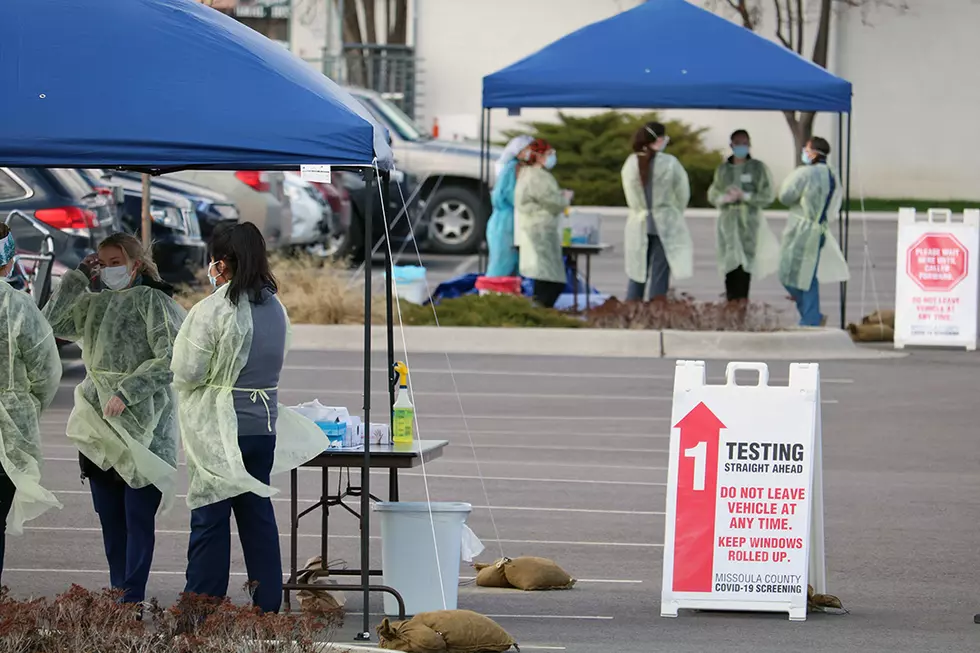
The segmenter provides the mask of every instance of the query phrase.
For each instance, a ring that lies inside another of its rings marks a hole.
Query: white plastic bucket
[[[457,608],[458,590],[463,526],[472,509],[471,504],[459,502],[380,502],[373,504],[373,510],[380,515],[383,582],[400,593],[405,603],[406,614],[413,615],[429,611]],[[393,596],[384,594],[384,609],[387,616],[398,616],[398,604]],[[435,560],[438,549],[438,566]],[[435,543],[433,536],[434,523]]]

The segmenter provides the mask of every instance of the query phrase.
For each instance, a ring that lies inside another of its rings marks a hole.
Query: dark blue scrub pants
[[[143,601],[152,561],[155,543],[155,517],[163,495],[154,485],[134,490],[113,471],[109,470],[88,476],[94,507],[100,518],[106,555],[110,571],[110,581],[112,588],[124,591],[122,602],[134,603]]]
[[[0,470],[0,585],[2,585],[2,576],[5,548],[5,529],[7,517],[12,507],[15,491],[15,487],[12,481]]]
[[[231,534],[230,519],[233,512],[239,531],[249,582],[255,584],[252,602],[264,612],[279,612],[282,595],[282,567],[280,553],[279,533],[271,500],[251,493],[245,493],[230,499],[192,510],[185,592],[219,598],[227,595],[231,558]],[[240,436],[238,440],[246,470],[261,483],[269,484],[274,457],[276,439],[274,435]]]
[[[817,270],[825,238],[821,236],[814,272],[809,288],[804,290],[788,286],[784,286],[796,303],[800,317],[799,326],[818,327],[822,325],[824,317],[820,310],[819,283],[817,279]]]
[[[649,285],[649,295],[650,299],[666,296],[669,290],[670,270],[661,239],[656,235],[649,235],[647,253],[647,280],[644,284],[630,279],[628,283],[627,296],[627,301],[644,301],[646,289]]]

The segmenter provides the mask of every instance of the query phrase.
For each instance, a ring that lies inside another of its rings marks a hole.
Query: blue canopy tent
[[[378,170],[384,188],[393,162],[387,133],[352,96],[287,50],[230,17],[193,0],[4,0],[0,5],[0,146],[0,166],[49,167],[116,167],[156,174],[187,168],[278,170],[297,169],[302,164],[328,164],[362,173],[371,189]],[[347,588],[363,590],[366,607],[370,582],[368,539],[370,450],[366,443],[362,467],[362,584]],[[368,255],[365,267],[365,331],[364,422],[370,425],[371,299],[372,262]],[[388,360],[392,363],[391,263],[388,259]],[[372,244],[372,191],[366,204],[365,243]],[[369,637],[368,612],[365,608],[363,636]]]
[[[768,111],[813,111],[838,113],[842,136],[847,115],[847,151],[845,219],[840,222],[841,244],[846,256],[849,227],[849,208],[851,84],[791,51],[713,13],[683,0],[648,0],[633,9],[586,26],[550,44],[530,56],[483,78],[482,142],[490,142],[490,109],[553,108],[709,109]],[[841,327],[845,320],[846,284],[841,284]],[[839,167],[844,170],[844,151],[838,151]]]

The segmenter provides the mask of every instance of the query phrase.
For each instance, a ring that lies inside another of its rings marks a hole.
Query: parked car
[[[187,197],[194,205],[198,218],[202,239],[208,243],[215,228],[222,224],[239,222],[240,216],[238,209],[227,195],[198,184],[166,176],[154,176],[151,181],[152,187],[176,193]],[[114,177],[119,177],[141,182],[141,175],[133,171],[104,171]]]
[[[289,243],[290,247],[294,249],[310,250],[314,248],[319,251],[326,243],[330,227],[330,207],[323,195],[307,181],[295,174],[287,173],[285,177],[285,187],[292,211],[293,219]]]
[[[493,163],[500,154],[500,149],[491,147],[490,158],[489,184],[480,181],[480,148],[478,144],[435,140],[398,107],[376,92],[360,88],[346,88],[350,93],[363,104],[379,123],[388,128],[392,138],[392,147],[397,168],[419,179],[421,184],[420,193],[425,203],[425,215],[429,224],[429,248],[435,252],[459,254],[475,252],[484,239],[486,223],[490,213],[489,189],[493,182]]]
[[[320,195],[329,208],[327,219],[326,239],[322,246],[316,246],[310,251],[315,255],[327,257],[340,255],[344,253],[348,239],[348,234],[351,224],[352,204],[349,192],[343,185],[342,179],[346,172],[334,171],[330,183],[314,182],[308,182]],[[293,175],[300,174],[293,171]]]
[[[431,232],[424,204],[416,190],[419,181],[411,175],[400,175],[398,180],[393,180],[390,185],[386,210],[382,211],[377,186],[372,191],[373,222],[372,227],[374,243],[371,249],[378,255],[383,255],[382,245],[386,231],[385,220],[386,215],[391,236],[392,252],[406,251],[411,255],[415,248],[410,241],[414,238],[418,247],[422,248]],[[366,250],[364,246],[364,219],[368,190],[362,176],[352,173],[344,173],[340,180],[350,197],[352,206],[350,226],[340,251],[343,255],[350,256],[353,263],[358,264],[364,261]],[[408,206],[404,212],[406,202]]]
[[[152,220],[151,233],[153,256],[164,281],[175,284],[192,282],[205,264],[206,246],[202,238],[194,204],[186,197],[151,185],[150,212]],[[106,176],[98,169],[85,169],[80,172],[89,178],[92,184],[121,188],[123,192],[123,202],[119,210],[122,229],[137,235],[142,234],[142,182],[120,176]]]
[[[84,257],[93,252],[100,241],[121,227],[114,215],[110,195],[99,193],[77,170],[34,168],[0,168],[0,221],[4,221],[12,210],[21,210],[51,228],[56,263],[73,270]],[[40,252],[43,235],[22,220],[14,220],[9,224],[19,249],[31,253]]]
[[[290,203],[285,193],[283,172],[244,171],[186,170],[168,174],[161,177],[162,181],[171,179],[185,181],[200,185],[223,194],[237,207],[240,220],[251,222],[257,226],[265,236],[270,249],[287,246],[292,227],[292,216]]]

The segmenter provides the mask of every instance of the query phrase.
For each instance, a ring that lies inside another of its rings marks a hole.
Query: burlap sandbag
[[[529,556],[504,560],[503,569],[506,579],[511,586],[526,591],[571,589],[577,581],[550,559]]]
[[[506,631],[490,618],[468,610],[444,610],[417,614],[411,621],[424,624],[440,635],[446,644],[446,650],[450,653],[501,653],[516,646],[516,642]]]
[[[308,560],[303,570],[297,572],[297,583],[322,585],[324,590],[301,590],[297,592],[297,598],[302,611],[316,613],[336,612],[342,610],[347,601],[344,593],[338,590],[332,591],[328,589],[335,582],[325,578],[329,573],[328,569],[323,569],[320,556],[316,556]]]
[[[476,584],[481,587],[496,588],[508,588],[513,589],[513,586],[508,582],[504,573],[503,567],[506,557],[492,564],[474,563],[473,566],[477,571]]]
[[[858,342],[894,342],[894,329],[886,324],[876,322],[872,323],[852,324],[848,325],[848,330],[853,341]]]
[[[882,324],[894,330],[895,318],[895,310],[876,310],[875,312],[863,318],[862,322],[865,324]]]
[[[423,623],[411,620],[391,622],[386,617],[377,628],[381,648],[409,653],[439,653],[447,650],[447,645],[443,637]]]

